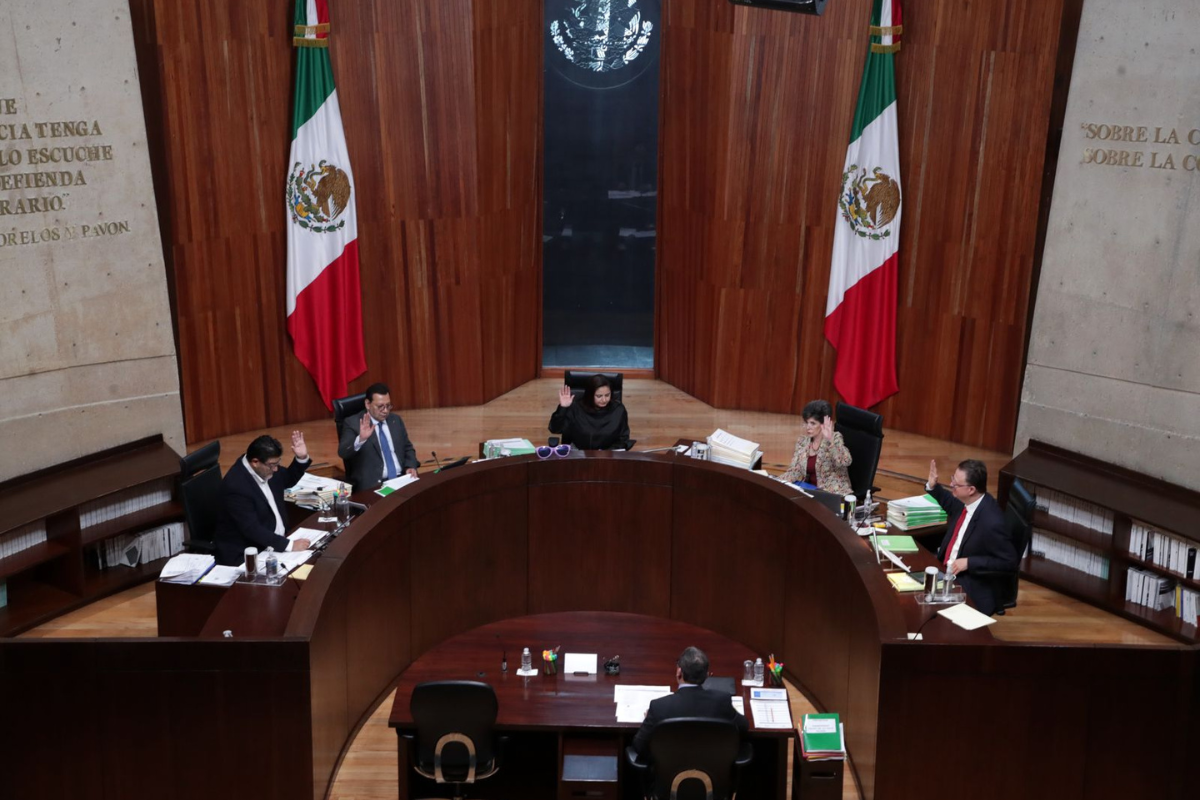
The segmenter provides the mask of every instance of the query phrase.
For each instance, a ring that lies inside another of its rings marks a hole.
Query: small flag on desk
[[[900,182],[895,81],[893,54],[899,47],[899,36],[902,31],[899,0],[874,0],[868,52],[841,183],[825,323],[825,337],[838,352],[833,383],[846,402],[867,409],[898,391],[895,355],[898,257],[902,199]]]
[[[367,371],[363,343],[355,190],[329,54],[329,23],[328,0],[296,0],[293,43],[297,50],[292,144],[286,188],[288,247],[287,278],[287,323],[296,355],[314,379],[325,405],[332,410],[332,399],[346,394],[348,382]]]

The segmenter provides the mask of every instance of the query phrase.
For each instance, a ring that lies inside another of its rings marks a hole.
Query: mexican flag
[[[898,145],[894,58],[902,31],[899,0],[874,0],[869,48],[841,182],[824,334],[837,353],[834,381],[838,393],[850,404],[868,409],[898,391],[895,356],[898,256],[902,202]]]
[[[366,371],[363,340],[354,180],[348,155],[328,49],[329,41],[328,0],[296,0],[293,44],[297,49],[293,134],[286,190],[288,245],[287,280],[287,325],[296,356],[311,374],[327,407],[331,409],[333,400],[346,394],[347,384]]]

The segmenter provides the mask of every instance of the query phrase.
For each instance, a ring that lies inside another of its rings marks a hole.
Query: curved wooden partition
[[[237,798],[324,798],[353,734],[409,663],[443,639],[500,619],[553,611],[591,610],[636,612],[689,622],[783,659],[788,674],[819,706],[841,713],[856,776],[866,800],[915,800],[948,783],[968,787],[972,799],[1157,797],[1180,800],[1193,794],[1187,756],[1200,744],[1200,684],[1196,646],[1133,647],[1056,644],[1019,645],[995,641],[986,630],[967,634],[892,591],[869,548],[823,507],[778,483],[738,470],[669,455],[581,453],[566,459],[507,458],[433,476],[377,502],[325,551],[302,588],[235,586],[222,597],[200,637],[135,640],[0,640],[0,778],[20,796],[145,797],[208,798],[214,787]],[[87,769],[46,773],[44,765],[68,760]],[[924,641],[908,641],[906,633],[920,630]]]

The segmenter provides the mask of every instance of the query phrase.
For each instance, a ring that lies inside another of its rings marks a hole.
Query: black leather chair
[[[582,397],[588,381],[597,374],[602,375],[610,381],[613,397],[616,401],[622,401],[623,373],[617,372],[603,372],[567,370],[564,373],[564,384],[568,386],[575,398]]]
[[[188,534],[187,547],[192,553],[215,554],[213,536],[217,522],[218,502],[221,483],[221,473],[219,463],[220,441],[216,440],[180,459],[180,492]]]
[[[410,710],[416,726],[414,771],[438,784],[452,786],[455,800],[464,797],[464,787],[496,774],[500,765],[500,750],[503,740],[495,736],[494,727],[498,710],[496,694],[489,684],[472,681],[438,681],[419,684],[414,688],[410,702]]]
[[[343,423],[346,418],[357,414],[365,409],[365,392],[349,396],[335,399],[333,403],[335,430],[337,437],[336,441],[340,441]],[[343,460],[344,473],[349,474],[349,468]]]
[[[1005,511],[1006,530],[1018,554],[1018,560],[1023,559],[1031,539],[1035,499],[1019,479],[1014,479],[1009,489]],[[988,580],[992,584],[997,600],[997,608],[996,615],[1005,615],[1005,610],[1016,606],[1019,586],[1019,563],[1017,569],[1013,571],[980,570],[975,572],[977,578]]]
[[[853,460],[847,471],[853,491],[859,501],[863,501],[868,490],[877,491],[873,483],[882,449],[883,431],[883,419],[881,415],[838,401],[836,408],[835,431],[840,432]]]
[[[676,718],[662,721],[654,727],[649,740],[650,759],[643,761],[631,746],[626,749],[627,760],[631,767],[642,776],[643,785],[649,792],[646,796],[655,800],[732,800],[736,797],[738,773],[752,760],[752,749],[749,743],[741,743],[738,728],[728,720],[704,718]]]

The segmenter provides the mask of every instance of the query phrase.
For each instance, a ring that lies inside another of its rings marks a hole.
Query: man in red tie
[[[995,500],[987,491],[987,468],[983,462],[971,459],[960,462],[947,489],[939,485],[936,461],[931,461],[926,489],[947,513],[948,530],[936,554],[947,572],[952,573],[979,611],[991,616],[999,609],[994,585],[987,578],[974,574],[980,571],[999,571],[1016,572],[1020,558],[1007,531],[1003,513]]]

